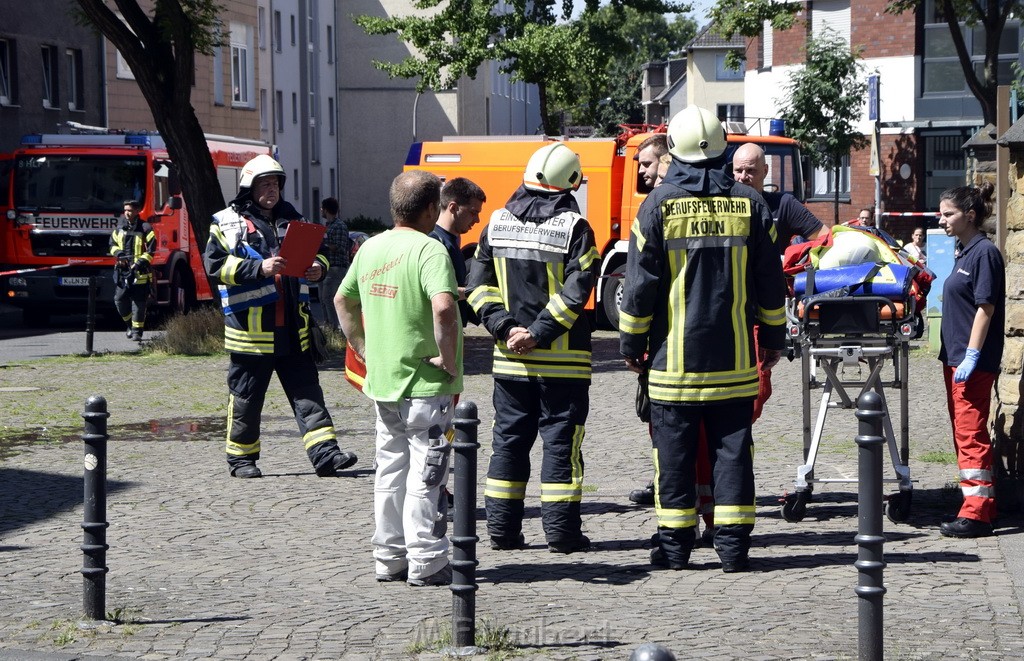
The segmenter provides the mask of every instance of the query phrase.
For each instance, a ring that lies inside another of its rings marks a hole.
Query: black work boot
[[[993,534],[993,527],[991,523],[963,517],[959,517],[950,522],[945,522],[940,525],[940,533],[944,536],[962,538],[975,538],[988,536]]]
[[[230,468],[231,476],[239,478],[259,478],[263,476],[260,470],[254,462],[251,463],[244,463],[238,464]]]
[[[338,477],[338,472],[355,464],[358,459],[357,454],[350,452],[339,452],[323,465],[315,469],[316,473],[319,477]]]
[[[653,481],[642,488],[633,490],[629,493],[628,497],[630,501],[639,505],[654,505],[655,501],[655,491]]]

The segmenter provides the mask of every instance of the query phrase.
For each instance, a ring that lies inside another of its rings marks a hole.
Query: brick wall
[[[906,11],[901,15],[891,15],[883,12],[890,0],[859,0],[851,4],[851,44],[854,48],[863,47],[862,56],[866,58],[910,56],[915,55],[916,12]]]

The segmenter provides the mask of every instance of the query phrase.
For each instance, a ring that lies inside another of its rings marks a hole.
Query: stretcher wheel
[[[886,514],[890,521],[894,523],[905,523],[909,518],[911,507],[912,493],[908,491],[902,491],[890,495],[886,504]]]
[[[785,499],[782,509],[782,515],[785,521],[792,523],[796,523],[802,521],[806,513],[806,505],[810,495],[806,492],[801,491],[793,494],[788,494]]]

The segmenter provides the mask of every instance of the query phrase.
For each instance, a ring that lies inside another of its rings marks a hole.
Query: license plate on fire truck
[[[89,286],[89,277],[60,277],[60,284],[66,286]]]

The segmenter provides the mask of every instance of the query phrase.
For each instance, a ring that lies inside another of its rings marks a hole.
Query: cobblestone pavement
[[[109,443],[106,611],[120,621],[81,624],[82,443],[37,445],[0,460],[0,659],[386,659],[417,658],[416,646],[434,643],[451,618],[449,590],[375,583],[369,540],[372,529],[372,406],[344,383],[337,365],[322,376],[344,448],[357,450],[361,460],[345,479],[319,479],[310,471],[292,420],[282,415],[265,419],[263,480],[229,480],[223,457],[223,422],[207,418],[188,423],[157,421],[122,432]],[[696,549],[688,572],[651,571],[647,542],[656,525],[652,509],[629,504],[626,494],[651,478],[648,433],[632,412],[635,381],[621,366],[614,333],[595,333],[595,369],[586,442],[585,531],[595,543],[592,552],[566,556],[547,553],[540,525],[538,476],[527,489],[526,550],[499,552],[478,544],[477,630],[506,628],[523,659],[624,659],[643,641],[663,642],[684,659],[849,659],[857,657],[856,484],[819,484],[802,523],[784,522],[778,498],[791,489],[801,452],[799,363],[783,363],[775,372],[775,394],[755,428],[758,507],[750,574],[723,574],[713,549]],[[1024,657],[1021,607],[1013,580],[1019,519],[1004,516],[998,536],[977,540],[941,539],[937,523],[958,506],[954,464],[933,461],[952,448],[936,358],[915,349],[910,365],[910,462],[915,494],[908,523],[886,522],[884,651],[889,659],[999,659]],[[816,477],[857,477],[856,421],[851,411],[833,411],[828,418]],[[489,454],[490,392],[489,343],[477,328],[467,338],[468,375],[464,398],[478,403],[482,422],[479,478],[484,478]],[[419,652],[419,659],[439,658],[436,652]]]

